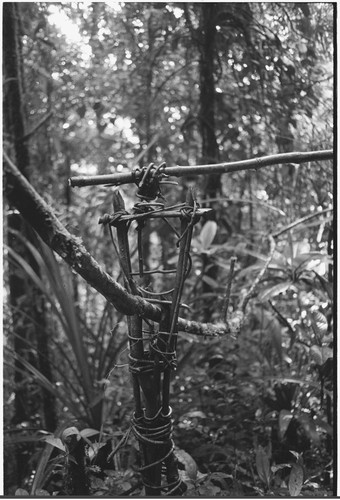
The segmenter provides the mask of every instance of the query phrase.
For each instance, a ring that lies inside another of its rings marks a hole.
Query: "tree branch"
[[[313,218],[317,217],[326,213],[334,211],[333,210],[333,208],[328,208],[330,209],[325,209],[321,211],[315,212],[297,220],[280,230],[272,234],[272,238],[277,238],[286,232],[300,224],[304,223],[308,221]]]
[[[239,308],[244,314],[248,303],[250,299],[254,297],[256,292],[257,287],[268,268],[271,261],[273,257],[276,247],[276,243],[274,237],[271,235],[269,235],[270,251],[265,263],[263,267],[257,276],[249,290],[246,295],[243,299]]]
[[[137,315],[160,323],[162,316],[161,308],[138,296],[132,295],[104,271],[86,249],[79,239],[69,233],[56,217],[51,208],[39,195],[28,181],[20,172],[4,151],[5,189],[8,200],[35,230],[47,245],[52,249],[88,283],[102,295],[119,311],[126,315]],[[226,335],[229,331],[229,327],[224,324],[213,325],[209,323],[205,324],[178,318],[178,330],[198,335],[211,336]]]
[[[167,175],[179,177],[189,175],[214,174],[219,174],[249,170],[257,170],[264,167],[292,163],[297,164],[321,160],[333,160],[333,150],[320,150],[322,151],[300,152],[295,152],[272,155],[234,162],[206,165],[165,167],[161,172]],[[143,173],[135,171],[130,171],[125,173],[91,176],[84,176],[72,177],[69,181],[71,187],[79,187],[91,185],[109,184],[116,185],[130,183],[135,183],[139,181]]]

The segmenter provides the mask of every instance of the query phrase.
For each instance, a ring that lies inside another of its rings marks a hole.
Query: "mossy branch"
[[[81,240],[67,231],[54,214],[52,209],[41,197],[29,182],[20,172],[4,151],[5,190],[9,203],[18,210],[24,218],[34,229],[48,246],[53,250],[92,287],[96,290],[119,311],[126,315],[137,315],[158,322],[162,320],[162,309],[142,298],[131,294],[104,271],[86,249]],[[210,336],[226,335],[230,328],[226,325],[218,325],[198,323],[178,318],[178,329],[192,334]]]

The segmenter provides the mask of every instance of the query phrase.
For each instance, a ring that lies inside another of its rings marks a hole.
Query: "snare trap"
[[[125,287],[129,293],[138,296],[151,303],[156,304],[161,308],[161,319],[159,323],[144,319],[140,315],[127,316],[129,347],[129,369],[132,375],[132,379],[135,409],[131,419],[131,430],[138,441],[142,458],[141,472],[146,495],[180,495],[187,489],[179,476],[172,437],[172,411],[169,398],[171,372],[175,370],[177,362],[176,349],[178,330],[178,317],[184,283],[190,272],[191,266],[190,248],[194,225],[212,209],[199,207],[194,191],[189,191],[185,202],[167,207],[161,191],[162,184],[173,183],[164,172],[165,163],[157,167],[152,164],[145,168],[135,171],[138,201],[130,212],[126,211],[124,201],[119,191],[113,192],[113,213],[103,215],[98,222],[109,227],[112,242],[117,252],[124,278]],[[179,250],[177,266],[173,269],[165,269],[145,270],[142,244],[143,230],[150,220],[160,218],[176,236]],[[143,278],[149,274],[173,274],[173,288],[157,293],[142,286]],[[138,270],[132,270],[128,233],[132,226],[136,226],[137,234]],[[113,231],[115,228],[118,246],[115,242]],[[176,220],[180,222],[180,230],[176,229]],[[77,181],[72,178],[72,185],[77,185]]]
[[[115,192],[113,201],[114,213],[105,215],[98,221],[109,226],[113,243],[112,227],[116,229],[118,244],[118,252],[126,289],[132,294],[141,296],[145,299],[160,306],[162,311],[162,318],[159,324],[144,320],[138,315],[128,317],[128,334],[130,350],[129,359],[129,366],[132,376],[135,409],[131,422],[131,429],[139,443],[143,464],[141,470],[146,495],[158,495],[162,492],[169,494],[181,494],[186,488],[179,477],[172,438],[171,408],[169,398],[171,372],[176,369],[177,322],[184,282],[190,271],[191,266],[190,249],[193,227],[209,209],[200,209],[193,193],[189,192],[185,203],[166,207],[160,191],[162,183],[166,182],[162,164],[156,168],[151,164],[142,173],[137,192],[138,201],[129,214],[125,209],[124,202],[119,192]],[[176,235],[179,252],[177,267],[170,270],[158,269],[151,271],[144,271],[142,236],[145,225],[153,218],[161,218]],[[165,273],[174,273],[174,285],[172,289],[156,293],[142,287],[138,282],[147,274]],[[128,232],[133,223],[137,223],[138,272],[133,272],[131,263],[128,236]],[[180,219],[180,233],[174,228],[173,219]]]
[[[190,248],[194,225],[212,209],[200,208],[194,191],[189,191],[185,202],[167,206],[161,191],[162,184],[175,182],[169,180],[169,175],[176,176],[195,174],[225,173],[239,170],[256,169],[271,165],[294,161],[300,163],[309,160],[329,159],[332,151],[319,151],[307,153],[290,153],[226,164],[206,165],[191,167],[166,167],[164,163],[156,167],[152,163],[147,167],[137,168],[131,172],[89,177],[75,177],[70,179],[70,186],[103,185],[113,186],[136,183],[138,201],[129,213],[125,208],[124,200],[117,189],[113,194],[113,213],[103,215],[98,223],[108,226],[124,277],[125,288],[129,295],[141,303],[137,313],[127,316],[129,348],[129,369],[132,375],[134,410],[129,431],[111,454],[111,458],[127,440],[128,435],[131,431],[138,441],[142,460],[140,471],[147,496],[180,495],[185,492],[186,486],[179,475],[172,437],[172,412],[169,395],[171,373],[176,369],[177,361],[176,352],[178,328],[184,325],[187,332],[193,327],[197,330],[204,331],[221,329],[226,333],[237,333],[241,328],[247,303],[254,296],[257,285],[267,269],[275,250],[276,239],[284,232],[289,230],[291,225],[269,237],[270,249],[268,259],[236,311],[227,319],[227,312],[235,259],[231,259],[229,275],[220,325],[201,324],[179,318],[183,288],[191,269]],[[143,253],[143,231],[152,219],[161,219],[176,236],[178,249],[177,268],[146,270]],[[156,293],[144,285],[145,277],[154,274],[173,274],[173,288]],[[137,230],[138,269],[132,269],[128,232],[132,227]],[[157,308],[152,320],[146,312],[146,305]],[[117,246],[114,236],[116,230]]]

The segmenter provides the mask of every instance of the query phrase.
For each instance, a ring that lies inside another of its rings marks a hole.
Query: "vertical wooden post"
[[[135,413],[134,417],[136,425],[141,427],[146,435],[148,432],[147,427],[152,424],[153,420],[157,414],[160,404],[159,391],[156,390],[159,386],[154,378],[153,374],[148,371],[143,373],[143,365],[147,353],[144,352],[143,341],[143,323],[141,317],[134,315],[127,318],[129,334],[130,356],[130,369],[132,373],[133,388],[135,403]],[[149,468],[148,466],[158,461],[161,456],[161,451],[146,440],[140,439],[140,445],[144,463],[144,468],[143,475],[145,486],[146,495],[153,496],[161,494],[161,472],[162,464],[158,463]],[[139,295],[138,288],[131,275],[131,264],[128,237],[128,228],[126,222],[117,220],[116,225],[117,229],[118,247],[125,280],[125,284],[128,290],[134,294]],[[125,211],[125,206],[124,201],[119,192],[115,192],[113,201],[114,211],[116,215]],[[145,416],[142,405],[140,387],[142,391],[145,403]]]
[[[185,217],[182,217],[181,224],[181,235],[183,236],[180,242],[180,248],[175,281],[175,288],[173,296],[170,314],[169,337],[169,350],[171,351],[176,349],[177,341],[177,325],[180,302],[187,270],[193,227],[192,221]],[[169,395],[170,383],[171,369],[167,368],[164,373],[163,388],[163,410],[164,414],[167,414],[169,410]],[[188,207],[194,207],[194,200],[192,192],[189,190],[187,194],[187,203]]]
[[[163,315],[157,336],[149,341],[149,349],[144,346],[143,329],[143,319],[136,315],[128,317],[128,321],[130,353],[130,370],[132,374],[133,387],[135,402],[135,410],[132,422],[132,429],[139,442],[144,464],[141,468],[145,490],[147,496],[159,496],[166,487],[168,494],[174,494],[178,495],[184,492],[186,488],[179,476],[177,466],[177,461],[173,452],[171,409],[169,402],[170,377],[176,361],[177,325],[180,302],[184,284],[188,270],[190,247],[194,224],[199,216],[196,213],[197,206],[192,193],[188,192],[186,205],[178,215],[181,219],[181,229],[179,257],[177,266],[173,296],[171,304],[167,303],[163,308]],[[128,221],[134,218],[125,218],[125,204],[119,192],[115,192],[113,201],[114,213],[112,222],[116,226],[120,261],[124,275],[125,285],[129,292],[136,295],[142,295],[141,289],[133,279],[129,249],[128,232]],[[162,466],[166,468],[167,485],[162,485]],[[143,276],[143,262],[139,254],[139,275]],[[139,248],[141,239],[139,233]]]

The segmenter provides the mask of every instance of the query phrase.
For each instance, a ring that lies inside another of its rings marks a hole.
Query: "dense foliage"
[[[95,259],[122,284],[120,264],[107,231],[97,224],[99,216],[112,212],[112,187],[90,187],[71,190],[66,181],[72,175],[114,173],[149,164],[186,165],[232,161],[291,151],[332,149],[333,63],[333,5],[328,3],[90,3],[17,3],[17,45],[23,102],[21,109],[29,155],[28,178],[72,234],[80,237]],[[171,393],[176,451],[190,495],[211,496],[297,495],[322,496],[332,494],[333,420],[333,294],[332,166],[330,160],[303,164],[290,164],[203,178],[183,177],[177,185],[164,187],[163,194],[168,204],[183,200],[189,187],[196,184],[201,205],[214,208],[214,217],[196,226],[192,246],[192,269],[184,290],[182,316],[200,321],[219,321],[232,258],[236,257],[228,314],[236,310],[266,262],[270,251],[269,236],[282,230],[270,263],[247,305],[245,322],[238,338],[201,338],[179,332],[178,366]],[[141,495],[136,442],[126,434],[133,405],[128,372],[126,319],[74,273],[42,241],[12,224],[12,207],[7,206],[6,294],[4,302],[5,362],[4,372],[5,484],[6,494],[70,494],[73,490],[72,466],[83,459],[84,495]],[[144,252],[147,267],[172,267],[177,258],[176,237],[158,221],[146,229]],[[15,278],[40,299],[35,313],[11,300]],[[5,110],[4,149],[11,157],[16,146],[9,104]],[[134,188],[120,187],[128,209],[136,202]],[[171,289],[171,279],[164,275],[152,286]],[[125,436],[126,441],[108,464],[105,459]],[[4,78],[4,98],[10,82]],[[4,40],[4,58],[10,45]]]

